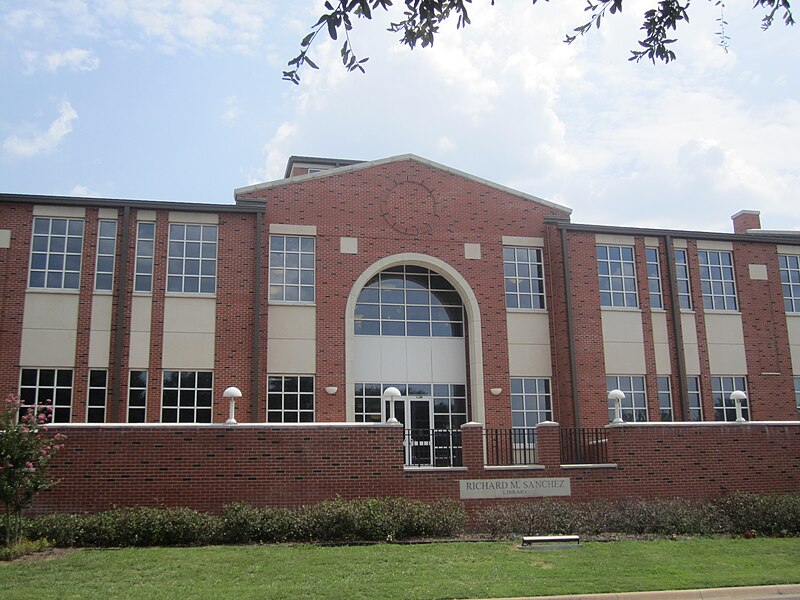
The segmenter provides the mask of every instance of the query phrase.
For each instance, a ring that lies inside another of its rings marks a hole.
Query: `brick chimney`
[[[747,230],[756,229],[761,229],[760,218],[760,212],[752,210],[743,210],[738,212],[731,217],[733,222],[734,233],[739,234],[745,234]]]

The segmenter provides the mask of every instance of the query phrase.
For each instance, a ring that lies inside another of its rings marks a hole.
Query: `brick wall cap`
[[[313,429],[350,428],[391,427],[395,427],[395,424],[374,423],[327,422],[319,422],[315,423],[239,423],[235,425],[231,425],[224,423],[199,424],[187,423],[59,423],[46,425],[45,429],[123,429],[128,428],[133,430],[138,429],[191,429],[195,430],[212,429]]]
[[[791,426],[800,426],[800,421],[747,421],[740,423],[729,421],[706,421],[702,422],[649,422],[631,423],[627,422],[619,423],[608,423],[604,428],[645,428],[662,427],[666,428],[673,427],[727,427],[760,426],[778,427]]]
[[[461,426],[462,429],[468,427],[472,428],[477,427],[483,427],[483,424],[478,422],[471,421],[467,423],[466,423]]]
[[[560,423],[553,421],[543,421],[538,423],[535,427],[535,428],[544,427],[560,427]]]

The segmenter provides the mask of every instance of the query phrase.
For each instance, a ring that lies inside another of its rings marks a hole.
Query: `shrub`
[[[0,547],[0,561],[9,561],[31,554],[52,548],[54,544],[52,541],[45,539],[40,539],[32,541],[22,539],[14,545],[4,547]]]
[[[738,534],[782,536],[800,534],[800,494],[761,494],[737,492],[719,500],[715,504],[716,509],[723,515],[727,523],[727,531]]]

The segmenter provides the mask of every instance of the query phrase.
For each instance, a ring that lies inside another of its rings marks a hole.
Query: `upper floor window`
[[[117,222],[113,220],[101,220],[99,223],[95,278],[95,290],[106,291],[111,291],[113,286],[113,281],[115,258]]]
[[[736,412],[736,403],[730,397],[733,392],[738,390],[746,393],[746,380],[744,376],[717,376],[711,378],[715,418],[716,421],[735,421],[737,417]],[[749,403],[746,397],[741,403],[742,415],[745,420],[750,420],[749,413]]]
[[[800,312],[800,256],[794,255],[779,255],[779,263],[784,302],[786,312]]]
[[[167,292],[198,293],[216,293],[217,232],[217,225],[185,225],[172,223],[169,227],[169,240],[167,286]]]
[[[724,310],[733,311],[737,310],[737,304],[734,277],[732,253],[728,251],[717,251],[699,250],[698,255],[700,270],[700,277],[704,308],[710,310]]]
[[[621,390],[624,393],[625,397],[621,402],[622,419],[627,422],[645,422],[648,420],[647,413],[647,403],[645,387],[645,380],[644,376],[629,376],[625,375],[615,376],[606,376],[608,392],[615,389]],[[615,417],[615,406],[613,400],[608,400],[608,407],[609,421],[613,421]]]
[[[164,370],[163,376],[161,421],[167,423],[212,423],[212,399],[213,373],[209,371],[170,371]]]
[[[30,288],[63,289],[78,289],[80,284],[81,257],[84,226],[84,220],[78,219],[34,217],[29,284]]]
[[[636,285],[636,278],[633,247],[623,246],[597,245],[597,251],[598,271],[600,295],[600,304],[604,307],[638,307],[638,301]]]
[[[692,310],[691,292],[687,254],[686,249],[674,248],[674,255],[676,272],[677,292],[680,308],[688,310]]]
[[[269,289],[269,299],[275,301],[314,303],[315,299],[315,238],[310,236],[270,235]]]
[[[657,378],[660,419],[663,422],[670,422],[674,420],[673,413],[671,386],[670,376],[659,376]]]
[[[153,261],[154,257],[155,229],[155,222],[137,222],[137,229],[135,276],[134,291],[141,292],[152,292]]]
[[[700,379],[696,376],[691,376],[687,378],[687,384],[689,411],[689,420],[698,422],[703,421],[702,404],[701,400]]]
[[[355,334],[362,335],[440,337],[464,337],[463,307],[460,295],[445,278],[425,268],[410,265],[394,267],[372,277],[359,294],[355,311]]]
[[[506,308],[539,309],[545,309],[545,304],[544,274],[541,248],[515,247],[503,247]]]
[[[661,281],[659,257],[658,249],[654,247],[647,247],[646,252],[647,278],[648,282],[649,298],[651,308],[659,309],[663,309],[663,302]]]
[[[52,411],[49,422],[58,423],[70,423],[72,398],[73,374],[72,369],[34,368],[23,368],[21,372],[20,389],[20,417],[29,411],[37,415],[43,410]]]
[[[550,382],[548,378],[511,378],[511,404],[512,428],[533,428],[540,422],[553,420]]]

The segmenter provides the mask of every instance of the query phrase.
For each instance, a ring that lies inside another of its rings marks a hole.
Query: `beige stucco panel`
[[[149,296],[133,296],[131,306],[131,332],[145,332],[149,333],[151,329],[152,307],[152,298]]]
[[[77,330],[79,295],[75,294],[61,293],[46,293],[28,292],[25,296],[25,302],[23,320],[23,330],[28,329]]]
[[[163,338],[162,367],[166,369],[185,369],[189,370],[200,369],[214,369],[214,349],[215,337],[213,333],[178,333],[165,331]]]
[[[671,374],[671,365],[669,349],[669,342],[667,324],[667,315],[663,312],[653,312],[651,315],[653,331],[654,348],[657,373],[665,375]]]
[[[311,340],[300,340],[270,339],[267,345],[267,368],[268,374],[314,374],[316,370],[315,358],[316,354],[315,342]]]
[[[606,343],[613,342],[619,342],[639,344],[643,346],[644,340],[641,311],[634,311],[603,310],[601,314],[602,318],[602,324],[603,338]]]
[[[542,377],[548,377],[552,376],[551,354],[549,345],[535,344],[509,344],[509,367],[511,376]]]
[[[800,376],[800,315],[795,316],[787,314],[787,326],[789,338],[793,373],[798,376]]]
[[[164,305],[164,332],[179,333],[208,333],[213,334],[215,330],[216,300],[212,298],[192,297],[166,297]]]
[[[686,373],[690,375],[698,375],[701,373],[700,369],[699,346],[696,344],[684,344],[684,357]]]
[[[111,295],[96,295],[93,296],[92,304],[91,325],[91,329],[96,330],[111,330],[112,314],[113,299]]]
[[[628,375],[641,375],[646,373],[646,367],[643,343],[613,342],[604,342],[605,368],[607,374]]]
[[[732,313],[706,312],[705,316],[706,336],[709,344],[739,345],[744,346],[743,328],[741,315],[737,313]]]
[[[130,335],[129,364],[131,369],[147,369],[149,365],[150,335],[149,331],[132,331]]]
[[[84,218],[86,213],[86,207],[70,206],[36,205],[34,205],[33,210],[33,214],[36,216],[43,216],[67,218]]]
[[[669,349],[669,345],[664,343],[655,343],[654,348],[655,360],[657,373],[663,375],[667,375],[671,374],[671,365]]]
[[[110,330],[93,330],[90,331],[89,345],[88,366],[91,368],[108,368],[110,361],[110,346],[111,334]]]
[[[681,312],[681,320],[682,336],[685,344],[697,344],[698,342],[697,336],[696,317],[695,313],[691,312]]]
[[[697,240],[697,248],[700,250],[712,250],[731,251],[733,250],[733,246],[732,242],[723,241],[719,240]]]
[[[11,231],[6,229],[0,229],[0,248],[5,249],[10,248],[11,240]]]
[[[729,344],[708,344],[710,374],[715,375],[724,375],[747,374],[746,356],[744,346]]]
[[[61,329],[23,329],[20,356],[20,365],[35,367],[72,367],[75,363],[76,331]]]
[[[550,344],[549,323],[548,313],[544,312],[537,313],[533,312],[523,312],[507,311],[506,315],[507,321],[507,332],[509,344]]]
[[[595,234],[596,244],[620,245],[631,246],[635,245],[635,237],[626,235],[606,234]]]
[[[502,236],[502,244],[506,246],[517,246],[540,247],[544,247],[544,239],[540,237],[505,236]]]
[[[270,305],[268,313],[268,339],[289,339],[316,340],[316,306],[286,305]]]
[[[356,382],[381,382],[458,383],[466,381],[465,347],[463,338],[446,338],[355,336],[353,373]]]
[[[219,221],[219,216],[217,213],[172,211],[170,211],[168,215],[168,220],[171,222],[197,224],[217,224]]]

